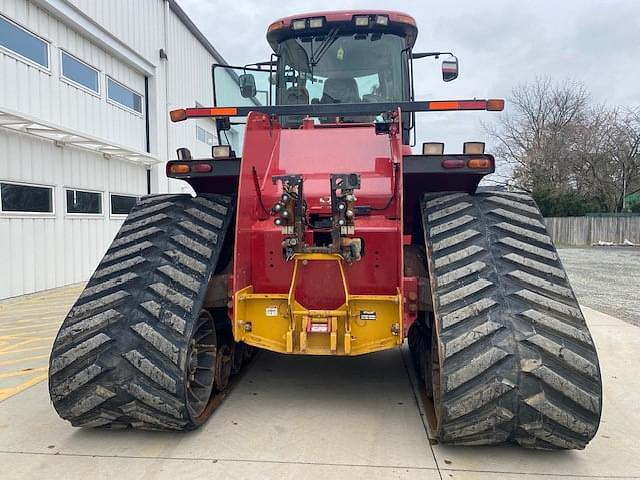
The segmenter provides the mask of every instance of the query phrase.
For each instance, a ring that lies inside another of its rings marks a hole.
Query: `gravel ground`
[[[611,315],[636,326],[640,326],[640,248],[626,247],[566,247],[557,249],[578,299],[581,304]]]

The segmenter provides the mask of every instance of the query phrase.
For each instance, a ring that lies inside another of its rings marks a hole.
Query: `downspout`
[[[169,142],[169,126],[168,115],[167,113],[169,109],[169,78],[168,55],[168,29],[170,10],[169,0],[164,0],[164,17],[163,21],[164,25],[164,40],[165,62],[164,66],[165,80],[165,107],[161,114],[164,115],[166,128],[165,130],[166,146],[166,159],[169,160],[169,153],[170,149]],[[170,192],[170,180],[167,176],[166,183],[167,181],[166,188],[167,192]]]
[[[145,142],[146,152],[149,153],[151,152],[150,147],[150,129],[149,106],[149,78],[146,74],[144,78],[145,112]],[[146,169],[146,181],[147,195],[151,194],[151,166],[147,164]]]

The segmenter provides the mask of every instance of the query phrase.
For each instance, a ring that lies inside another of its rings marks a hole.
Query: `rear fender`
[[[461,154],[449,154],[445,155],[403,155],[403,174],[404,196],[403,200],[404,220],[404,233],[408,235],[415,231],[414,220],[418,221],[414,214],[424,193],[451,191],[474,193],[483,177],[495,171],[495,160],[493,156],[488,154],[475,155]],[[481,160],[487,163],[487,168],[472,168],[468,165],[471,160]],[[455,168],[445,168],[445,165],[459,165]]]
[[[194,190],[198,194],[210,193],[214,194],[237,195],[241,162],[241,158],[235,158],[223,160],[210,159],[196,159],[187,161],[173,160],[166,163],[166,173],[167,177],[186,181]],[[172,165],[186,165],[191,167],[187,173],[172,173]],[[210,167],[210,171],[206,172],[195,171],[192,167],[198,165],[205,165]]]

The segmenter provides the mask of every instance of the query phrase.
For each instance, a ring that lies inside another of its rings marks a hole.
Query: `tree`
[[[586,208],[597,211],[623,211],[624,201],[630,185],[640,182],[640,108],[611,108],[605,105],[592,105],[588,93],[582,84],[574,81],[555,83],[547,78],[538,78],[529,83],[516,86],[508,100],[508,108],[495,125],[484,127],[496,142],[496,158],[507,163],[511,169],[511,184],[533,194],[551,210],[553,201],[564,205],[560,210],[584,214]]]
[[[508,111],[503,114],[497,124],[488,128],[488,132],[497,142],[496,156],[511,165],[514,183],[519,187],[531,192],[538,190],[562,190],[568,187],[571,182],[570,158],[578,124],[586,117],[589,96],[583,86],[577,82],[567,81],[560,84],[554,84],[547,78],[538,78],[531,83],[520,85],[514,89],[508,100]]]

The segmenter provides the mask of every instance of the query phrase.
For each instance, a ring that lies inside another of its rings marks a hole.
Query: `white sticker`
[[[278,308],[275,306],[270,306],[265,309],[266,315],[268,317],[273,317],[278,316]]]
[[[369,311],[361,310],[360,313],[360,320],[376,320],[377,316],[376,312],[374,311]]]

